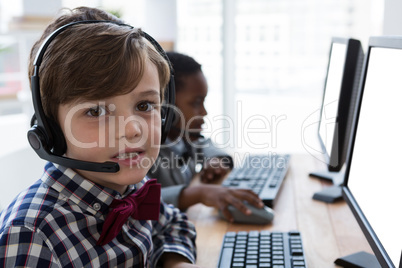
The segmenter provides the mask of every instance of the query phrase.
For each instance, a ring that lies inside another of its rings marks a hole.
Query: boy
[[[149,167],[142,163],[154,161],[158,154],[161,137],[161,100],[170,77],[169,64],[149,41],[142,36],[141,30],[116,23],[123,23],[115,17],[98,9],[82,7],[65,14],[49,25],[41,38],[32,48],[30,60],[30,77],[36,73],[33,66],[35,56],[45,38],[56,29],[71,22],[94,20],[102,21],[95,23],[79,23],[67,28],[52,41],[44,54],[40,72],[41,97],[44,112],[49,121],[57,122],[51,129],[60,127],[67,147],[59,153],[66,159],[101,163],[107,162],[118,163],[119,171],[114,173],[97,172],[73,168],[49,162],[41,179],[19,195],[0,215],[0,267],[154,267],[158,265],[165,267],[195,267],[190,263],[195,261],[195,228],[177,209],[160,202],[160,185],[145,177]]]
[[[210,139],[204,139],[201,134],[203,122],[203,117],[207,115],[204,103],[208,90],[207,82],[200,65],[191,57],[175,52],[166,52],[174,70],[176,97],[175,103],[177,110],[175,124],[170,130],[168,138],[162,147],[158,159],[149,172],[149,177],[158,179],[162,186],[162,196],[165,202],[170,203],[184,211],[189,207],[197,203],[202,203],[208,206],[213,206],[220,210],[229,221],[234,220],[228,209],[228,205],[233,205],[245,214],[252,213],[241,201],[246,201],[259,208],[263,207],[263,203],[255,193],[250,190],[229,188],[211,184],[218,182],[229,172],[233,165],[231,157],[214,146]],[[202,183],[195,186],[189,185],[196,172],[195,165],[200,159],[203,165],[200,175]]]

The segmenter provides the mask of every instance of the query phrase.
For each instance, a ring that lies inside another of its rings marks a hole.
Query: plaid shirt
[[[122,231],[110,242],[103,246],[97,246],[96,242],[100,236],[101,230],[110,205],[114,198],[123,198],[142,186],[147,179],[131,187],[123,197],[118,192],[97,185],[81,177],[71,169],[47,163],[43,177],[17,196],[8,208],[4,209],[0,215],[0,267],[155,267],[158,260],[164,252],[174,252],[184,256],[194,263],[195,259],[195,228],[178,209],[161,202],[159,221],[141,221],[130,218],[123,226]]]

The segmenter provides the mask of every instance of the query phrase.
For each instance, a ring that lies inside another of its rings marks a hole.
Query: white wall
[[[2,157],[0,155],[0,170],[1,174],[0,181],[0,210],[6,206],[17,194],[40,178],[43,172],[45,161],[39,158],[33,150],[29,147],[25,147],[17,150]]]
[[[176,0],[147,0],[145,3],[144,30],[149,34],[155,39],[159,41],[172,41],[176,40],[177,33],[176,14]]]
[[[384,0],[384,12],[383,33],[385,35],[402,35],[402,1],[400,0]]]

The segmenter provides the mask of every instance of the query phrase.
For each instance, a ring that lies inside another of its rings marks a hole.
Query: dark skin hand
[[[200,173],[201,182],[206,183],[215,183],[221,181],[231,169],[230,169],[227,158],[216,158],[216,157],[206,161],[202,170]]]
[[[263,208],[264,206],[263,202],[259,198],[252,190],[247,189],[243,189],[223,187],[219,185],[203,184],[184,188],[180,195],[179,202],[179,209],[184,210],[193,205],[199,203],[203,203],[204,205],[214,207],[220,210],[227,219],[231,222],[233,222],[233,217],[228,209],[228,205],[232,205],[246,215],[250,215],[251,211],[244,205],[243,201],[246,201],[250,204],[258,208]]]

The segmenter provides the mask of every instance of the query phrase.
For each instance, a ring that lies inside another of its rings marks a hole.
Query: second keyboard
[[[286,154],[271,154],[269,155],[251,155],[244,159],[239,166],[235,167],[229,174],[227,178],[223,181],[222,185],[228,187],[234,187],[250,189],[257,193],[266,206],[273,207],[282,184],[289,168],[290,155]]]

